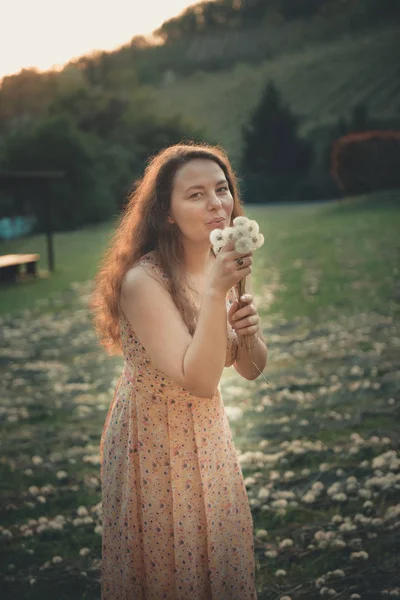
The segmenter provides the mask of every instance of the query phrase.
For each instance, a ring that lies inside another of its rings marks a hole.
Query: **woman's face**
[[[197,243],[208,241],[211,230],[217,228],[223,229],[230,225],[233,206],[233,199],[224,172],[216,162],[208,159],[193,159],[176,171],[172,192],[170,214],[168,218],[169,223],[175,222],[179,228],[183,236],[192,242]]]

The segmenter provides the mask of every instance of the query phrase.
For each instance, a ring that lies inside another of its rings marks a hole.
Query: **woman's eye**
[[[200,197],[201,193],[202,192],[197,192],[193,194],[189,197],[192,198],[196,198]]]
[[[228,191],[228,187],[227,186],[223,186],[221,187],[216,191],[218,191],[227,192]]]

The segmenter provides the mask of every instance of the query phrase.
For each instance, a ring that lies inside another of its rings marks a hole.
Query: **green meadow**
[[[400,515],[399,403],[400,377],[399,273],[400,231],[399,191],[321,203],[245,207],[247,215],[258,220],[266,244],[254,254],[254,293],[270,355],[264,376],[252,381],[243,380],[232,367],[225,370],[222,383],[223,398],[245,480],[254,523],[256,579],[259,600],[332,598],[369,600],[400,595],[400,562],[398,554]],[[1,431],[0,580],[3,599],[41,600],[45,598],[94,600],[99,598],[102,520],[99,462],[99,444],[102,428],[122,366],[122,358],[105,356],[93,333],[87,303],[97,265],[112,232],[113,223],[54,235],[56,270],[50,278],[46,272],[44,236],[2,244],[2,252],[40,252],[40,277],[0,289],[0,376],[4,387],[0,409]]]

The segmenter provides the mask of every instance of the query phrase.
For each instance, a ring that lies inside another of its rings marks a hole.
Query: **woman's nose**
[[[221,206],[221,200],[218,196],[217,194],[213,193],[210,196],[209,203],[212,207],[217,206]]]

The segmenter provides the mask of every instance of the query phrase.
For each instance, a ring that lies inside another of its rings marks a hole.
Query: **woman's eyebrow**
[[[204,189],[205,186],[202,184],[195,184],[190,186],[184,191],[187,192],[192,189],[197,189],[199,188]],[[217,185],[226,184],[228,183],[226,179],[222,179],[215,183],[216,187]]]

